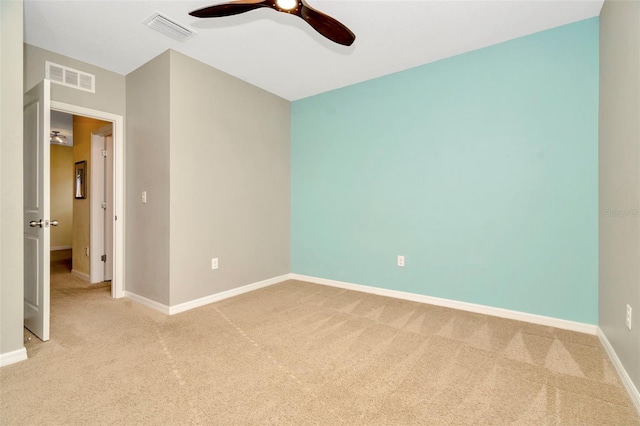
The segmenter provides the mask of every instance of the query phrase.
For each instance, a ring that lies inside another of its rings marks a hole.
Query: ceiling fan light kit
[[[273,9],[279,12],[296,15],[304,20],[319,33],[328,39],[338,44],[347,46],[351,46],[355,40],[355,35],[343,24],[331,17],[310,7],[304,0],[238,0],[230,2],[211,6],[196,10],[189,13],[192,16],[199,18],[212,18],[229,16],[238,14],[265,7]]]
[[[50,143],[65,145],[67,144],[67,137],[63,135],[60,135],[60,131],[55,130],[51,132],[50,139]]]

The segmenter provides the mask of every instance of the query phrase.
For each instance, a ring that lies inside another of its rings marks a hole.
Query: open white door
[[[24,326],[43,341],[49,340],[50,301],[50,227],[50,190],[49,186],[50,160],[49,134],[50,130],[50,85],[48,80],[44,80],[24,95],[24,146],[23,150],[24,172],[24,315]]]
[[[90,238],[91,266],[90,271],[91,283],[95,283],[112,280],[113,274],[113,227],[114,218],[113,167],[114,157],[112,123],[92,133],[91,138],[91,208],[91,227]]]
[[[113,278],[114,228],[114,190],[113,179],[114,175],[113,136],[112,134],[105,137],[105,148],[108,154],[105,163],[105,199],[107,203],[105,213],[105,252],[107,255],[105,263],[105,281],[111,281]],[[111,294],[116,295],[113,289]]]

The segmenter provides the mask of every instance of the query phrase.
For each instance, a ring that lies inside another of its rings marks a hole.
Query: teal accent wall
[[[597,325],[598,233],[598,18],[592,18],[298,101],[292,104],[292,223],[291,234],[292,272],[302,274],[496,307]],[[405,255],[406,267],[396,267],[396,255]]]

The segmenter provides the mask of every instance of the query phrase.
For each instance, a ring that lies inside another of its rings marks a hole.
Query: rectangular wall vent
[[[151,28],[178,41],[184,41],[192,37],[195,33],[194,31],[178,23],[159,12],[156,12],[143,22]]]
[[[45,69],[45,78],[49,79],[51,82],[65,86],[70,87],[89,92],[95,93],[95,76],[91,74],[47,61],[46,60]]]

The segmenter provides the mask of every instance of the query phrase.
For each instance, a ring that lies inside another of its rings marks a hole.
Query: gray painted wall
[[[45,61],[49,61],[93,74],[96,76],[95,94],[51,83],[51,99],[74,105],[125,116],[125,76],[61,55],[30,45],[25,43],[24,50],[25,69],[24,74],[24,86],[25,92],[45,78]]]
[[[126,196],[125,205],[126,211],[125,234],[126,254],[125,271],[126,291],[134,293],[165,305],[169,305],[169,271],[170,259],[169,255],[170,201],[170,142],[169,65],[170,55],[167,51],[126,76],[126,107],[127,111],[126,130]],[[147,191],[147,204],[142,204],[141,198],[142,191]]]
[[[88,64],[29,45],[24,45],[25,73],[25,91],[44,78],[45,60],[96,74],[96,93],[92,94],[52,84],[52,99],[76,105],[126,116],[126,222],[125,236],[126,258],[126,290],[166,305],[172,305],[269,278],[289,272],[289,105],[287,101],[175,52],[166,52],[125,77]],[[194,228],[192,217],[201,215],[212,222]],[[210,258],[220,257],[220,269],[214,273],[210,268]],[[209,190],[209,181],[221,182],[217,193]],[[140,197],[143,190],[148,193],[148,203],[142,205]],[[245,119],[248,113],[257,119],[248,127]],[[218,135],[215,144],[211,144],[213,133]]]
[[[638,259],[640,259],[640,218],[636,213],[640,206],[640,2],[613,1],[606,0],[600,15],[600,108],[599,131],[599,202],[600,206],[599,247],[599,325],[607,337],[637,388],[640,389],[640,271]],[[632,331],[625,327],[625,304],[630,304],[633,309]]]
[[[290,102],[179,53],[171,50],[171,146],[170,150],[171,162],[171,305],[177,304],[288,273],[290,266]],[[219,257],[219,270],[211,270],[212,257]]]
[[[0,6],[0,101],[0,280],[0,354],[16,351],[23,348],[23,224],[22,214],[23,205],[22,182],[23,171],[22,158],[22,142],[23,138],[22,117],[23,94],[22,90],[23,72],[23,55],[22,48],[23,26],[23,1],[1,1]]]

